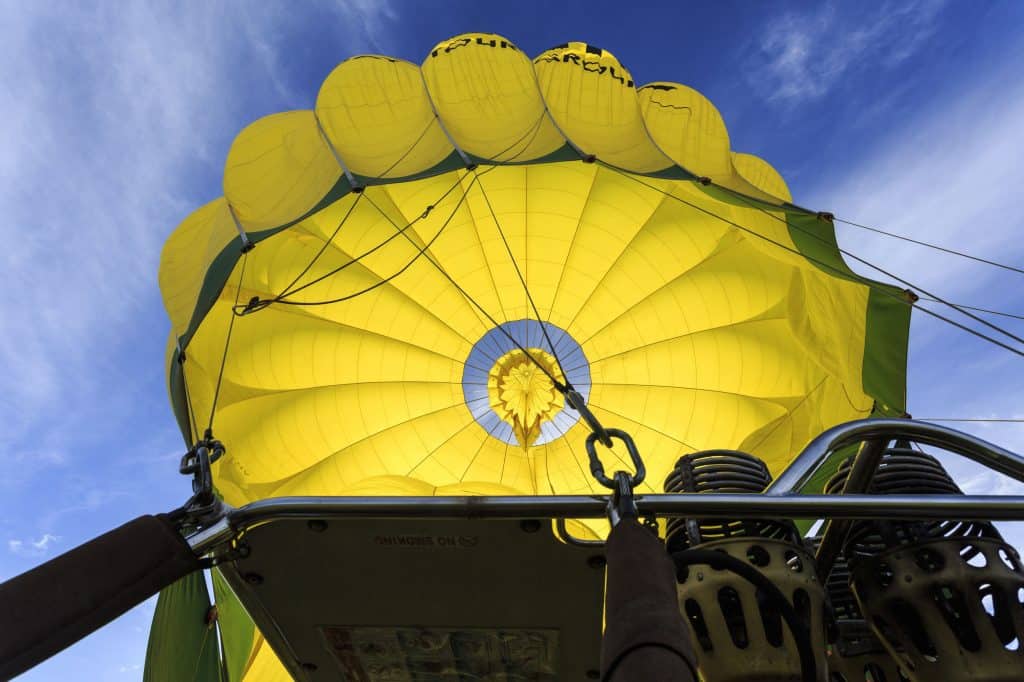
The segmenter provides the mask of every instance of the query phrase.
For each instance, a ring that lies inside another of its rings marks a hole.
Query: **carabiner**
[[[610,428],[606,430],[609,441],[613,438],[617,438],[625,444],[631,460],[635,468],[635,472],[629,477],[629,484],[633,489],[642,483],[646,475],[646,470],[635,443],[629,434],[620,429]],[[586,449],[589,457],[591,471],[596,480],[604,486],[613,490],[617,488],[614,480],[606,475],[603,466],[596,452],[596,442],[602,437],[596,432],[591,432],[586,441]]]

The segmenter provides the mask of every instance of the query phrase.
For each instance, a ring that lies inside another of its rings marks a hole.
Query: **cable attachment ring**
[[[635,443],[630,435],[621,429],[613,428],[606,430],[607,442],[601,442],[610,448],[612,444],[611,438],[617,438],[623,442],[635,468],[635,473],[630,476],[627,472],[616,472],[616,479],[620,473],[627,477],[629,488],[633,489],[643,482],[646,475],[646,469]],[[595,430],[587,438],[585,446],[589,457],[591,473],[600,484],[614,491],[618,489],[619,485],[616,481],[606,475],[604,468],[596,452],[596,443],[602,436]]]
[[[211,465],[219,459],[226,451],[223,444],[208,432],[204,438],[196,443],[191,449],[182,456],[179,466],[179,473],[192,476],[192,485],[193,495],[180,510],[185,518],[201,523],[219,512],[221,504],[214,493]]]
[[[263,309],[274,303],[276,299],[262,299],[258,296],[254,296],[246,304],[236,304],[232,306],[232,311],[235,316],[244,316]]]

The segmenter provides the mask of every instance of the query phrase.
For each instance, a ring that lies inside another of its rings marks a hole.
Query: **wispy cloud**
[[[7,131],[0,178],[6,189],[0,197],[0,210],[8,217],[2,222],[4,286],[0,290],[0,319],[6,332],[0,340],[0,360],[7,369],[0,381],[0,402],[15,431],[33,429],[41,419],[52,420],[59,408],[96,391],[98,382],[109,381],[118,366],[110,351],[153,302],[154,271],[160,244],[187,207],[190,189],[180,176],[189,165],[188,155],[202,155],[203,131],[216,126],[217,114],[209,114],[209,104],[226,83],[214,17],[157,9],[149,5],[97,8],[55,7],[41,4],[8,17],[3,34],[4,58],[0,60],[0,86],[6,94],[0,122]]]
[[[6,131],[0,160],[0,199],[3,285],[0,289],[0,366],[0,408],[6,416],[0,447],[16,449],[38,466],[64,462],[77,437],[110,414],[115,401],[130,402],[140,374],[160,374],[160,357],[146,357],[145,373],[124,360],[142,336],[155,348],[166,327],[155,284],[160,247],[172,229],[191,210],[219,194],[220,168],[231,137],[252,120],[251,110],[269,111],[308,106],[316,92],[296,94],[283,68],[279,39],[285,15],[294,14],[291,3],[226,6],[220,3],[197,5],[182,13],[174,3],[131,3],[126,5],[62,6],[31,2],[6,13],[0,32],[0,125]],[[362,42],[358,26],[379,32],[393,12],[389,5],[355,2],[340,8],[350,22],[338,22],[339,59]],[[27,436],[45,431],[47,443]]]
[[[1024,495],[1024,484],[991,471],[983,471],[960,481],[959,485],[965,494]]]
[[[965,81],[947,83],[945,91],[934,93],[930,101],[917,103],[919,114],[905,118],[900,126],[875,136],[873,145],[834,172],[822,174],[802,203],[856,221],[1009,264],[1024,265],[1023,219],[1008,208],[1016,205],[1024,177],[1017,150],[1024,148],[1024,86],[1011,67],[1024,55],[1024,48],[1016,46],[990,70]],[[910,340],[909,409],[917,418],[1019,418],[1024,370],[1022,359],[915,311]],[[923,288],[951,301],[1019,312],[1024,308],[1024,289],[1020,275],[837,224],[840,246],[909,280],[920,293]],[[946,424],[1018,452],[1024,452],[1024,424],[955,422]],[[960,483],[976,493],[1019,494],[1021,488],[1007,478],[957,464],[950,470]],[[850,266],[875,280],[888,278],[852,260]],[[1001,318],[988,318],[1021,334],[1021,324]],[[937,304],[924,304],[953,318],[957,315]],[[993,336],[997,333],[963,318],[957,318]]]
[[[60,536],[47,533],[35,540],[29,539],[28,540],[12,539],[8,541],[8,547],[9,551],[17,556],[24,557],[40,557],[46,554],[50,550],[52,546],[61,540]]]
[[[1021,264],[1024,260],[1024,247],[1019,238],[1024,222],[1015,212],[1005,210],[1018,202],[1019,189],[1024,177],[1020,167],[1018,150],[1024,147],[1024,83],[997,72],[987,79],[937,96],[926,114],[906,120],[903,126],[876,138],[876,143],[858,162],[847,165],[840,173],[824,176],[806,201],[844,217],[925,241],[963,250],[998,261]],[[992,296],[1020,290],[1018,275],[878,236],[838,224],[839,241],[854,252],[941,294],[964,297],[988,287],[987,300],[975,300],[981,305],[993,303]],[[991,287],[993,278],[1012,277],[1013,287]],[[878,279],[881,275],[851,262],[852,266]]]
[[[385,0],[340,0],[331,5],[343,21],[354,23],[358,28],[358,33],[365,38],[371,48],[377,51],[383,51],[384,44],[389,34],[389,30],[399,18],[398,13],[392,3]]]
[[[808,12],[786,12],[765,27],[752,47],[748,71],[750,83],[770,101],[790,104],[824,97],[845,75],[868,68],[890,68],[909,58],[933,35],[942,0],[916,0],[905,3],[887,3],[870,12],[851,12],[851,6],[828,3],[818,5]]]

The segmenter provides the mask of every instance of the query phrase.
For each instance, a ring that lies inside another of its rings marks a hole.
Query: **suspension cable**
[[[397,237],[404,236],[416,247],[417,253],[396,272],[358,291],[338,298],[313,301],[299,301],[278,296],[271,299],[255,299],[242,306],[235,305],[236,312],[241,308],[240,314],[246,314],[274,303],[295,306],[317,306],[341,302],[355,298],[386,284],[409,269],[425,252],[448,226],[466,197],[465,191],[450,214],[427,244],[420,248],[405,232],[418,222],[426,218],[436,207],[437,203],[429,205],[422,213],[404,226],[400,226],[389,220],[396,228],[396,233],[358,256],[291,291],[290,296],[300,292],[326,279],[359,262],[363,258],[378,250]],[[461,182],[457,181],[436,202],[443,201]],[[366,191],[362,195],[375,208],[383,213]]]
[[[426,253],[426,247],[420,251],[417,257],[421,256],[435,267],[441,275],[445,277],[466,300],[474,307],[519,350],[537,367],[547,376],[557,390],[564,394],[568,388],[553,375],[548,369],[528,352],[511,333],[507,330],[448,273],[436,260]],[[373,201],[372,197],[367,197],[368,202],[373,206],[398,230],[398,226],[391,217]],[[486,172],[474,176],[459,202],[461,206],[469,191]],[[412,241],[410,236],[402,234],[408,240]],[[454,212],[448,219],[454,218]]]
[[[517,275],[528,301],[541,328],[542,334],[550,349],[560,372],[565,380],[565,385],[568,390],[574,390],[549,334],[547,328],[536,304],[528,288],[526,280],[518,264],[492,205],[482,183],[478,183],[479,188]]]
[[[840,247],[836,243],[835,248],[842,254],[874,270],[926,295],[935,301],[944,305],[975,321],[980,323],[1024,345],[1024,338],[1014,334],[924,289],[867,260]],[[729,192],[745,203],[750,207],[783,224],[788,228],[792,227],[828,246],[833,246],[833,244],[819,235],[803,228],[798,225],[792,225],[786,220],[772,213],[739,193]],[[824,213],[818,213],[819,218],[828,220],[832,218],[830,214]]]
[[[329,238],[324,242],[310,261],[275,298],[280,300],[292,293],[292,289],[302,277],[306,275],[313,266],[326,251],[355,210],[363,196],[363,192],[359,192],[349,208],[338,223]]]
[[[990,260],[945,247],[915,239],[902,235],[861,224],[833,216],[834,221],[862,229],[916,244],[936,250],[969,259],[989,265],[1022,274],[1024,274],[1024,269]]]
[[[918,421],[935,422],[977,423],[1024,423],[1024,418],[942,418],[927,417],[923,418],[917,418]]]
[[[844,277],[849,276],[845,272],[828,263],[797,250],[738,223],[642,180],[629,173],[610,166],[605,167],[637,183],[709,216],[812,262],[827,270]],[[917,305],[891,291],[885,286],[867,279],[861,278],[863,284],[906,305],[910,305],[925,313],[959,328],[969,333],[1020,356],[1024,357],[1024,352],[976,330],[956,322],[923,306]]]
[[[1002,316],[1013,319],[1024,320],[1024,315],[1022,315],[973,306],[957,303],[958,307],[994,315]],[[931,298],[927,296],[921,296],[920,299],[922,300],[934,302],[941,302],[936,299]]]
[[[223,378],[227,358],[233,331],[236,315],[231,315],[230,318],[223,351],[212,401],[210,411],[207,428],[204,437],[208,439],[212,438],[212,432],[215,413]],[[241,263],[238,282],[236,289],[234,306],[237,306],[240,297],[244,275],[248,257],[248,253],[243,253]]]

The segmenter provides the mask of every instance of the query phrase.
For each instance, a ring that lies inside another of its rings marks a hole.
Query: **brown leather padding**
[[[199,562],[186,542],[165,517],[146,515],[130,522],[0,585],[0,679],[6,680],[27,670],[99,628],[178,579],[200,568]]]
[[[662,542],[634,519],[624,519],[613,528],[607,542],[606,628],[602,644],[601,679],[610,682],[688,682],[696,680],[693,663],[693,654],[685,624],[677,607],[675,571]]]

